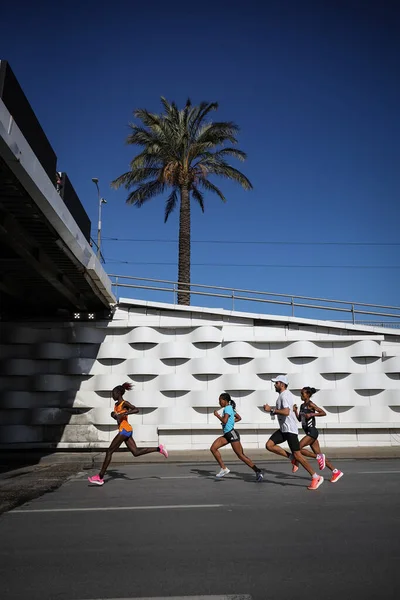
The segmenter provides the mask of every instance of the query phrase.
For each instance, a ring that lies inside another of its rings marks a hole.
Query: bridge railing
[[[400,306],[383,305],[288,294],[190,283],[190,293],[192,298],[196,298],[195,305],[200,307],[204,298],[207,298],[206,306],[212,308],[217,306],[231,310],[241,310],[249,312],[264,312],[303,317],[318,318],[369,325],[400,328]],[[140,299],[141,292],[146,294],[144,299],[149,300],[149,292],[155,297],[151,299],[177,304],[178,290],[180,283],[176,281],[110,274],[115,297],[119,298],[122,288],[127,295],[133,294],[133,298]],[[361,320],[364,315],[369,320]]]

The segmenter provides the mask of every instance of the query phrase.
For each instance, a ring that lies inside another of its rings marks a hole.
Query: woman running
[[[263,476],[261,471],[244,453],[239,434],[234,428],[235,423],[241,420],[240,416],[235,410],[236,404],[231,398],[230,393],[222,393],[219,398],[219,404],[223,409],[222,416],[219,414],[218,409],[214,411],[214,415],[221,421],[223,431],[223,435],[217,438],[209,449],[222,469],[216,475],[217,478],[221,478],[228,474],[230,471],[225,465],[220,454],[219,449],[229,443],[239,459],[249,466],[256,473],[256,481],[259,482],[263,480]]]
[[[330,461],[326,459],[325,454],[321,453],[319,442],[317,440],[319,433],[315,426],[315,418],[318,417],[326,416],[326,412],[317,406],[311,401],[311,397],[316,393],[316,389],[312,387],[304,387],[301,391],[301,398],[303,402],[300,407],[299,412],[296,404],[292,407],[297,418],[302,424],[303,430],[306,435],[300,441],[300,446],[301,452],[304,456],[318,459],[319,470],[323,470],[326,466],[332,471],[332,475],[330,482],[335,483],[343,476],[343,472],[335,468]],[[297,461],[292,460],[292,472],[296,472],[298,469]],[[303,449],[307,446],[311,446],[313,452]]]
[[[164,445],[160,444],[158,447],[144,448],[138,448],[132,436],[133,434],[132,426],[128,423],[128,415],[137,414],[140,410],[122,398],[125,392],[132,389],[132,383],[125,383],[115,387],[112,391],[112,397],[115,402],[114,410],[111,414],[112,418],[117,420],[119,432],[113,440],[107,451],[102,467],[99,474],[88,478],[89,482],[100,486],[104,484],[104,476],[112,458],[113,454],[121,445],[124,441],[128,448],[135,457],[155,452],[160,452],[168,459],[168,453]]]

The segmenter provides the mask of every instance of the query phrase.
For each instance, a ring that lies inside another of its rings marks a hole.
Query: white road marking
[[[351,473],[354,474],[396,474],[394,473],[399,474],[400,472],[399,470],[393,471],[384,471],[378,470],[380,471],[369,471],[365,472]]]
[[[121,598],[95,599],[98,600],[252,600],[252,596],[245,594],[235,594],[233,595],[220,595],[182,596],[155,597],[137,598]]]
[[[108,511],[122,511],[145,510],[158,510],[181,509],[192,509],[215,508],[220,508],[226,506],[222,504],[195,504],[193,505],[167,505],[145,506],[127,506],[117,507],[113,506],[107,507],[90,507],[76,508],[32,509],[17,509],[9,512],[8,514],[18,514],[46,513],[67,512],[85,512]]]

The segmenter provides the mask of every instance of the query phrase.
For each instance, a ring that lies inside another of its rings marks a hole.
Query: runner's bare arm
[[[229,416],[228,414],[224,414],[223,417],[221,417],[218,411],[218,409],[214,410],[214,415],[222,422],[220,423],[226,424],[228,420]]]
[[[326,412],[322,409],[320,408],[312,402],[310,402],[310,406],[314,411],[315,412],[311,414],[308,416],[315,417],[321,417],[326,416]]]
[[[298,412],[298,408],[296,404],[293,405],[293,410],[295,414],[298,421],[301,421],[301,417],[300,417]]]
[[[119,413],[122,414],[128,415],[133,414],[137,414],[139,413],[139,409],[127,401],[124,401],[124,413]]]
[[[268,404],[265,404],[264,406],[264,410],[267,412],[271,413],[272,410],[272,414],[276,414],[284,416],[288,416],[290,414],[290,410],[287,406],[287,408],[278,409],[274,407],[272,407]]]

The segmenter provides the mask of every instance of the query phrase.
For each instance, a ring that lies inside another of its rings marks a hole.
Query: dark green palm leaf
[[[157,148],[147,148],[135,157],[130,163],[130,167],[132,171],[139,169],[148,167],[150,168],[156,166],[162,166],[163,162],[163,154],[161,149]]]
[[[165,189],[165,184],[159,180],[155,180],[150,182],[144,183],[136,188],[133,192],[130,193],[125,203],[134,204],[138,207],[141,207],[145,202],[149,200],[155,196],[163,193]]]
[[[215,152],[202,151],[198,153],[195,157],[198,162],[193,165],[194,166],[208,160],[214,160],[224,159],[225,156],[231,156],[243,162],[247,158],[247,154],[239,149],[233,148],[225,148]],[[197,149],[197,144],[192,147]]]
[[[138,119],[142,121],[143,124],[147,127],[159,126],[162,124],[163,116],[153,113],[151,113],[145,109],[136,109],[134,112],[134,116]]]
[[[236,136],[239,130],[239,129],[233,122],[214,122],[216,123],[211,123],[204,126],[198,131],[198,135],[196,138],[197,143],[213,142],[216,145],[223,144],[228,141],[236,145],[237,141]]]
[[[216,163],[210,163],[204,162],[203,164],[211,174],[219,175],[220,176],[237,182],[241,184],[244,189],[249,190],[253,188],[251,182],[238,170],[226,164]]]
[[[205,177],[199,179],[198,183],[201,187],[207,191],[217,194],[224,203],[226,202],[226,199],[221,190],[210,181],[206,178]]]
[[[174,211],[175,208],[177,203],[178,197],[177,189],[175,188],[174,187],[166,202],[165,208],[164,223],[166,223],[170,214]]]
[[[191,189],[192,195],[194,198],[199,204],[201,208],[202,212],[204,212],[204,199],[203,195],[194,184]]]
[[[150,168],[146,166],[145,168],[137,169],[136,168],[134,172],[130,172],[132,176],[130,180],[130,185],[131,185],[143,182],[149,179],[159,179],[162,174],[162,169],[155,167]]]
[[[150,131],[133,125],[131,126],[132,132],[128,136],[126,142],[129,145],[136,145],[145,147],[149,145],[160,145],[160,141],[153,131]]]
[[[213,111],[218,109],[218,103],[212,103],[202,102],[192,113],[192,119],[190,125],[190,130],[191,136],[195,136],[199,127],[209,112]]]

